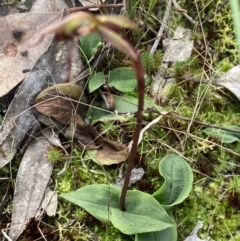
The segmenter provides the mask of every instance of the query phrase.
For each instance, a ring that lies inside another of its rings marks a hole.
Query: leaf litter
[[[0,25],[2,26],[0,30],[0,77],[0,83],[1,87],[0,92],[0,98],[6,94],[23,80],[26,76],[29,71],[33,68],[37,61],[40,57],[48,48],[53,38],[53,35],[49,35],[37,48],[30,47],[36,42],[39,37],[39,32],[50,24],[60,19],[62,14],[60,11],[54,12],[50,12],[43,8],[39,12],[39,8],[33,6],[33,10],[28,13],[11,14],[7,16],[0,18]],[[38,2],[34,3],[37,5]]]
[[[18,173],[16,179],[16,185],[14,194],[13,205],[12,219],[11,226],[9,233],[9,237],[13,240],[17,240],[17,239],[26,227],[27,221],[33,217],[37,217],[37,213],[42,201],[52,173],[53,165],[47,158],[46,154],[51,146],[47,139],[40,135],[35,139],[31,143],[28,147],[24,155],[18,170]]]

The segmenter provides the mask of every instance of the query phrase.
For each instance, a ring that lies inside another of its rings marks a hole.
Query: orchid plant
[[[126,36],[123,28],[134,28],[134,23],[122,16],[116,15],[94,15],[84,12],[69,15],[60,22],[45,29],[41,34],[40,41],[48,34],[55,34],[55,40],[79,38],[93,32],[97,32],[100,36],[120,51],[131,57],[134,71],[138,85],[138,108],[136,118],[136,125],[129,157],[127,172],[125,178],[124,184],[122,189],[112,185],[97,184],[83,187],[74,192],[62,194],[60,196],[80,206],[86,210],[96,218],[103,222],[110,222],[123,233],[135,236],[135,241],[148,240],[152,240],[177,241],[177,236],[176,225],[171,212],[171,208],[185,199],[191,190],[193,177],[191,167],[179,156],[174,154],[166,156],[159,164],[159,171],[165,180],[161,188],[152,195],[135,190],[128,190],[129,183],[137,149],[138,141],[142,125],[142,115],[144,104],[145,71],[140,56],[140,50],[136,50]]]

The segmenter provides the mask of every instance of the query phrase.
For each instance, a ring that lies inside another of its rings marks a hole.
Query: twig
[[[4,237],[9,241],[13,241],[6,233],[3,228],[1,231]]]
[[[123,6],[122,4],[102,4],[100,5],[92,5],[77,7],[67,9],[67,12],[70,13],[76,12],[79,11],[88,10],[92,8],[117,8]]]
[[[187,18],[191,23],[195,25],[196,24],[196,20],[195,22],[185,11],[179,11],[182,10],[182,9],[178,3],[177,4],[176,0],[172,0],[175,8],[177,11],[181,12],[183,16]]]
[[[157,123],[162,117],[162,115],[159,116],[149,123],[141,130],[138,142],[138,146],[139,145],[143,138],[143,134],[153,125]],[[128,149],[131,150],[133,142],[134,141],[131,141],[128,146]]]
[[[162,22],[161,26],[158,33],[157,38],[154,43],[150,51],[150,55],[153,55],[155,52],[159,44],[161,36],[162,36],[164,30],[169,17],[170,12],[172,3],[172,0],[169,0],[165,14],[165,15]]]
[[[205,123],[197,120],[193,120],[193,121],[194,123],[207,127],[211,127],[211,128],[223,130],[231,132],[240,134],[240,130],[235,130],[230,128],[217,125],[206,123]],[[191,118],[187,118],[182,116],[169,113],[163,113],[159,111],[156,109],[153,111],[152,109],[151,111],[170,118],[174,118],[182,120],[186,122],[188,122],[192,121],[192,119]]]
[[[213,80],[209,79],[200,79],[193,77],[184,76],[180,77],[172,76],[164,76],[164,79],[168,79],[175,78],[179,80],[183,80],[190,81],[198,83],[202,83],[216,85],[221,85],[219,84],[217,79]]]

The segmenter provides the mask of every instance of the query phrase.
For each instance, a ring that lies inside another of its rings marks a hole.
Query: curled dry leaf
[[[82,91],[76,84],[70,83],[64,83],[62,84],[54,85],[42,91],[36,98],[35,104],[35,108],[41,113],[45,115],[53,118],[60,123],[65,125],[69,124],[74,113],[78,113],[82,116],[84,115],[85,105],[83,104],[86,100]]]
[[[118,164],[126,160],[128,156],[128,151],[126,146],[121,143],[120,143],[110,140],[103,138],[102,138],[99,149],[95,150],[88,151],[89,154],[93,161],[100,165],[107,165]]]
[[[39,94],[36,99],[36,103],[35,108],[41,113],[48,116],[52,117],[60,123],[66,125],[70,124],[68,128],[65,130],[64,134],[68,139],[73,140],[82,148],[96,150],[96,152],[91,153],[94,160],[99,164],[109,165],[118,163],[122,162],[126,160],[128,154],[127,147],[123,144],[108,140],[102,137],[97,131],[94,126],[84,123],[81,116],[83,116],[85,107],[82,103],[85,103],[85,98],[82,94],[81,89],[77,85],[70,83],[61,84],[55,85],[46,89]]]
[[[64,134],[68,139],[76,141],[79,147],[92,150],[94,149],[98,149],[100,147],[98,137],[100,136],[94,126],[88,124],[84,124],[74,123],[76,124],[74,127],[71,125],[67,128]]]
[[[116,142],[105,138],[101,136],[95,128],[95,127],[89,124],[84,124],[84,123],[79,115],[75,115],[75,126],[71,126],[67,128],[64,134],[69,139],[74,140],[78,144],[80,148],[84,148],[92,151],[89,151],[89,155],[91,156],[92,160],[101,165],[109,165],[121,163],[127,159],[128,153],[127,147],[121,143]]]

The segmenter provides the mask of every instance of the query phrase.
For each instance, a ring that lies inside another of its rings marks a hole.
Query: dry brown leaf
[[[42,70],[42,71],[33,72],[28,76],[13,100],[4,119],[0,133],[0,168],[10,162],[16,153],[18,148],[24,140],[26,138],[36,134],[36,132],[34,133],[31,131],[38,127],[38,123],[36,119],[33,115],[31,109],[31,104],[33,99],[41,88],[45,85],[46,78],[50,78],[50,74],[46,71]]]
[[[121,143],[116,142],[111,140],[106,139],[102,139],[100,145],[101,146],[99,149],[95,150],[88,151],[89,155],[91,156],[92,160],[98,164],[103,165],[107,165],[118,164],[126,160],[128,156],[128,151],[126,146]]]
[[[98,149],[100,147],[99,145],[99,141],[98,139],[99,135],[97,131],[94,126],[87,124],[81,124],[83,125],[76,124],[76,126],[75,127],[69,126],[66,130],[64,134],[69,140],[73,140],[77,142],[77,143],[80,148],[84,148],[88,150]]]
[[[32,69],[39,58],[49,46],[52,40],[53,36],[47,36],[47,38],[35,48],[30,48],[29,46],[34,43],[39,37],[39,31],[47,26],[53,22],[61,16],[60,13],[42,14],[38,14],[24,13],[22,14],[15,14],[0,18],[0,86],[0,97],[6,94],[24,79],[26,75],[26,71],[30,71]]]
[[[31,47],[39,38],[41,30],[48,26],[52,23],[61,18],[62,14],[61,10],[66,6],[63,0],[56,0],[56,4],[51,4],[53,1],[45,0],[36,1],[32,8],[30,13],[25,13],[13,14],[0,18],[0,87],[0,97],[6,94],[18,84],[26,77],[26,73],[30,71],[34,66],[41,55],[47,50],[53,39],[53,35],[48,36],[36,47]]]
[[[39,94],[36,98],[35,107],[38,111],[44,115],[52,117],[60,123],[65,125],[69,124],[75,111],[82,116],[84,115],[85,105],[80,104],[86,102],[86,101],[82,91],[76,84],[70,83],[63,83],[65,84],[60,84],[52,86],[46,89],[39,93]]]
[[[95,127],[89,124],[85,124],[79,115],[75,115],[75,125],[67,128],[65,132],[65,135],[68,139],[75,140],[78,144],[80,148],[84,148],[91,151],[88,152],[92,158],[97,164],[106,165],[118,164],[126,160],[128,155],[128,150],[126,146],[121,143],[106,139],[99,134]]]
[[[16,240],[25,228],[27,223],[31,218],[36,216],[38,210],[41,205],[42,200],[52,172],[52,163],[48,161],[47,157],[47,153],[51,146],[51,145],[44,137],[40,136],[38,138],[34,139],[27,149],[24,155],[17,174],[15,191],[14,195],[11,228],[9,232],[9,236],[13,241]]]
[[[32,112],[32,106],[37,94],[47,86],[62,82],[64,78],[65,80],[67,69],[68,43],[63,42],[52,43],[47,52],[45,52],[38,61],[32,72],[27,76],[25,80],[21,85],[12,102],[4,119],[0,133],[0,168],[10,162],[16,153],[20,145],[24,142],[25,138],[35,134],[37,130],[35,129],[40,125],[36,119],[38,116],[35,117]],[[61,56],[56,61],[56,56],[60,51],[62,52]]]

